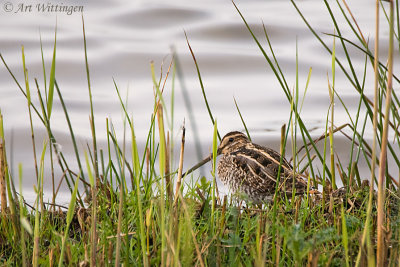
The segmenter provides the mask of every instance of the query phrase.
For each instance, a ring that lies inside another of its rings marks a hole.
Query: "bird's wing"
[[[282,157],[282,164],[281,161],[281,155],[277,152],[271,149],[254,144],[251,144],[251,147],[248,146],[244,147],[233,153],[235,156],[235,163],[243,169],[248,168],[244,171],[251,173],[247,179],[249,183],[251,183],[253,188],[256,188],[261,191],[268,191],[275,190],[276,183],[279,171],[279,166],[281,166],[279,184],[282,185],[279,189],[280,191],[284,191],[288,193],[292,193],[293,173],[293,169],[286,159]],[[307,186],[307,183],[296,175],[295,181],[296,192],[301,193],[305,191]]]
[[[255,149],[259,151],[267,157],[271,159],[273,162],[279,166],[281,161],[281,154],[274,150],[273,149],[262,146],[255,144],[251,144]],[[286,171],[290,171],[290,173],[293,169],[293,168],[289,162],[287,161],[285,157],[282,157],[282,166]]]
[[[273,194],[275,188],[276,182],[276,177],[272,175],[265,173],[261,167],[252,159],[245,154],[241,153],[237,152],[230,154],[227,158],[231,159],[235,166],[234,172],[235,177],[240,178],[238,186],[239,187],[251,189],[254,193],[262,195],[269,195]]]
[[[270,156],[270,154],[266,153],[256,149],[244,147],[230,154],[234,157],[235,164],[247,174],[246,181],[250,184],[252,188],[259,188],[259,190],[265,190],[263,189],[274,190],[275,187],[279,169],[279,163],[276,163],[276,159]],[[284,171],[282,167],[281,172],[282,177],[284,172]]]

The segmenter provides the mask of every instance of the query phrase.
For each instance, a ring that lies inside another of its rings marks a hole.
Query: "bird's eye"
[[[232,137],[230,138],[229,138],[228,142],[233,142],[234,140],[234,138]]]

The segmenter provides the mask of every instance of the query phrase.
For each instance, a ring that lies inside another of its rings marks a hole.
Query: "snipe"
[[[281,155],[277,152],[271,149],[253,143],[241,132],[234,131],[229,133],[224,136],[218,148],[218,155],[222,155],[217,167],[219,179],[233,191],[241,194],[245,194],[252,202],[259,203],[265,201],[271,201],[274,196],[278,177],[279,168],[280,164],[281,166],[278,190],[281,195],[291,196],[293,191],[293,181],[296,194],[304,194],[307,189],[307,182],[302,179],[299,175],[294,173],[293,169],[289,162],[283,157],[281,165]],[[185,173],[189,173],[202,165],[211,159],[211,155]]]

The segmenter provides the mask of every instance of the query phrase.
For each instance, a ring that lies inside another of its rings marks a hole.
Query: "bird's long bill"
[[[212,154],[208,156],[194,166],[187,171],[182,175],[183,177],[189,174],[194,171],[208,162],[212,159]]]

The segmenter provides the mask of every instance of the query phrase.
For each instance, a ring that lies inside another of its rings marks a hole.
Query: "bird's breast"
[[[246,178],[246,173],[238,164],[236,159],[235,161],[235,156],[230,154],[226,154],[228,155],[223,155],[219,161],[217,169],[217,172],[220,179],[224,184],[235,190],[239,188],[242,183]]]

